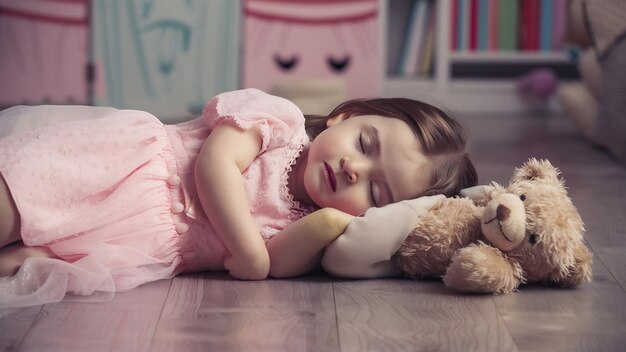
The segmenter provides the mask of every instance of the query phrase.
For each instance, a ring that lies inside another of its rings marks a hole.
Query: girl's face
[[[361,214],[371,207],[379,207],[395,202],[416,197],[427,189],[430,184],[431,166],[430,162],[423,153],[420,143],[408,125],[399,119],[373,115],[351,116],[341,114],[328,120],[328,128],[316,137],[310,145],[301,181],[306,192],[302,197],[304,202],[313,203],[320,207],[332,207],[353,215]]]

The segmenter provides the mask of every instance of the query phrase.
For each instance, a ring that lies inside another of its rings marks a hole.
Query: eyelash
[[[370,197],[372,204],[374,204],[375,207],[379,207],[378,206],[376,202],[373,190],[373,184],[370,180],[369,185]],[[359,138],[359,142],[361,150],[363,154],[367,154],[364,147],[363,140],[363,135],[364,134],[360,133]]]
[[[359,142],[361,150],[363,154],[367,154],[366,153],[364,146],[363,139],[363,135],[364,134],[360,133],[359,138]]]

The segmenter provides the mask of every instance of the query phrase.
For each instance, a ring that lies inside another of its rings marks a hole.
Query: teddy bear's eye
[[[531,234],[529,237],[529,242],[533,245],[537,243],[539,239],[539,236],[536,234]]]
[[[520,201],[525,201],[527,198],[528,197],[524,194],[523,194],[518,197],[522,200]]]

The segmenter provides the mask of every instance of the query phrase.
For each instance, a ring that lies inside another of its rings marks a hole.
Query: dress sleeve
[[[203,112],[203,119],[209,125],[210,129],[225,121],[232,123],[242,129],[256,128],[260,133],[262,140],[261,153],[276,146],[286,145],[292,136],[299,134],[295,132],[304,132],[304,116],[300,109],[293,103],[286,99],[268,94],[256,89],[251,88],[223,93],[212,98],[205,106]]]

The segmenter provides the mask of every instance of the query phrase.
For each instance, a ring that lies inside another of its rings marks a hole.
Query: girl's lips
[[[324,163],[324,175],[327,183],[330,189],[334,192],[336,191],[336,181],[335,176],[333,170],[331,166],[325,162]]]

